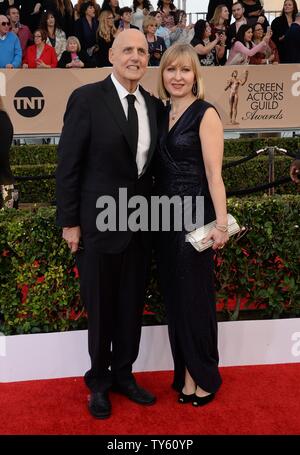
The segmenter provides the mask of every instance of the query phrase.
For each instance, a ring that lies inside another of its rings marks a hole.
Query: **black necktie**
[[[135,152],[135,154],[137,153],[138,139],[139,129],[137,112],[134,105],[136,99],[135,95],[129,94],[126,96],[128,103],[128,121],[129,129],[132,139],[133,148]]]

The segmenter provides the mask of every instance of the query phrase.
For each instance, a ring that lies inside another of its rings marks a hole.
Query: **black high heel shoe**
[[[215,393],[212,393],[208,395],[203,397],[200,397],[195,394],[194,396],[194,400],[192,400],[192,405],[196,407],[201,406],[203,406],[207,404],[212,401],[215,397]]]
[[[181,391],[178,398],[178,402],[182,404],[190,403],[194,401],[196,398],[196,397],[195,393],[191,394],[185,394],[182,392]]]

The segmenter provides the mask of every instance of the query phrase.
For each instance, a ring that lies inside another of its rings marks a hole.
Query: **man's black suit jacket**
[[[80,226],[84,247],[102,253],[118,253],[123,251],[129,243],[133,233],[129,231],[101,232],[96,229],[96,218],[100,211],[96,206],[97,199],[101,196],[109,195],[115,198],[118,212],[118,200],[119,188],[126,188],[128,192],[128,197],[139,194],[149,198],[151,194],[152,178],[149,166],[156,146],[157,136],[157,111],[159,104],[158,100],[140,87],[140,91],[144,97],[147,106],[151,135],[151,143],[145,168],[143,175],[138,178],[135,151],[132,146],[127,120],[120,99],[110,76],[103,81],[87,85],[75,90],[69,98],[64,119],[64,125],[58,149],[58,164],[56,176],[57,192],[57,223],[61,226]]]

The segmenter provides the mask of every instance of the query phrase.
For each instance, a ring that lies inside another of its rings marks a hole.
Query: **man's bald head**
[[[148,49],[148,44],[144,34],[139,30],[135,29],[126,29],[118,34],[115,39],[112,46],[112,50],[117,48],[123,44],[128,42],[139,41],[144,43],[146,49]]]
[[[135,29],[126,29],[118,34],[114,41],[112,47],[109,51],[109,59],[113,66],[113,73],[120,83],[130,92],[135,89],[138,83],[145,73],[148,65],[148,44],[143,33]]]

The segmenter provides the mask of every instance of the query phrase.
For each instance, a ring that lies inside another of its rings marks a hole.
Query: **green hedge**
[[[268,156],[260,156],[254,159],[236,167],[223,170],[223,176],[227,191],[246,188],[255,186],[268,182]],[[18,183],[20,195],[20,202],[28,203],[31,202],[45,202],[52,203],[55,199],[55,179],[50,180],[28,181]],[[32,176],[55,174],[56,164],[45,164],[43,165],[24,165],[12,166],[14,175],[23,176],[33,175]],[[278,156],[275,160],[275,177],[278,178],[289,175],[289,169],[291,161],[288,157]],[[291,181],[290,183],[277,187],[275,191],[279,194],[296,194],[297,188]],[[225,157],[224,162],[225,163],[237,160],[242,157]]]
[[[55,208],[43,208],[33,211],[0,210],[0,311],[1,315],[0,330],[6,334],[11,334],[61,331],[86,327],[86,318],[79,296],[79,285],[73,257],[62,240],[60,231],[55,225]],[[266,197],[243,199],[230,199],[228,203],[229,211],[236,215],[241,224],[249,227],[249,232],[239,239],[231,240],[228,246],[216,255],[216,275],[218,295],[218,308],[227,319],[238,319],[240,315],[240,302],[259,309],[262,317],[298,316],[300,312],[300,279],[299,258],[300,244],[299,225],[300,195],[295,196]],[[157,283],[155,265],[153,265],[151,282],[147,292],[146,306],[147,314],[155,313],[144,317],[161,322],[165,316]],[[236,304],[232,307],[232,299],[236,300]]]
[[[287,149],[289,152],[294,153],[300,149],[300,138],[256,138],[254,139],[231,139],[225,140],[224,149],[224,153],[226,157],[246,156],[251,152],[269,146],[273,146],[277,145],[278,147]],[[35,165],[46,164],[55,164],[57,160],[57,146],[53,145],[25,145],[23,146],[13,146],[11,152],[11,164],[18,165],[23,165],[30,164]]]

